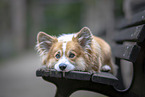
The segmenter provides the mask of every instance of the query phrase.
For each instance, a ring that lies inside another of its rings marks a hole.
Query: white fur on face
[[[75,68],[75,66],[69,62],[69,61],[66,57],[65,55],[67,42],[64,42],[62,46],[63,50],[63,55],[61,59],[58,59],[60,60],[56,63],[54,68],[58,71],[62,71],[61,70],[59,67],[60,64],[62,63],[67,65],[66,69],[63,71],[68,71],[76,69]]]
[[[62,63],[67,65],[66,69],[63,71],[67,71],[74,70],[75,66],[71,64],[65,56],[64,56],[60,59],[59,60],[55,65],[55,69],[58,71],[62,71],[61,70],[59,67],[60,64]]]

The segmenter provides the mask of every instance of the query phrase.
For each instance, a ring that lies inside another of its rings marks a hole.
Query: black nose
[[[62,63],[59,65],[59,67],[62,71],[66,69],[65,68],[68,66],[66,64]]]

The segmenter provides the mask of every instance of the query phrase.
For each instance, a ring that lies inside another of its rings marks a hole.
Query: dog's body
[[[105,41],[98,37],[93,36],[89,28],[85,27],[78,32],[79,33],[71,34],[65,34],[58,37],[59,38],[51,36],[43,32],[39,32],[39,33],[37,37],[37,46],[36,46],[42,58],[43,64],[47,66],[49,68],[53,68],[57,70],[58,71],[67,71],[76,70],[93,72],[108,71],[114,74],[115,74],[114,67],[111,56],[111,49],[110,47]]]

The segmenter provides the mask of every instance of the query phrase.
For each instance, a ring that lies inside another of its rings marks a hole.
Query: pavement
[[[0,97],[54,97],[56,89],[55,85],[51,83],[45,81],[40,77],[36,77],[36,71],[40,66],[41,68],[41,63],[40,59],[38,55],[35,51],[26,51],[21,54],[5,61],[0,63]],[[70,97],[107,97],[100,94],[93,92],[88,91],[84,91],[80,90],[82,91],[78,91],[72,94]]]

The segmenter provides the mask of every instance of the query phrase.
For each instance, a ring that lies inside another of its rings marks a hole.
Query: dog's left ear
[[[90,48],[91,43],[92,39],[92,34],[89,28],[87,27],[83,27],[77,34],[76,39],[77,37],[77,40],[83,49],[84,48]]]
[[[57,38],[54,37],[49,35],[44,32],[39,32],[37,36],[37,43],[36,47],[38,51],[40,54],[41,55],[45,55],[45,53],[48,53],[50,48],[51,48],[52,44],[57,41]]]

